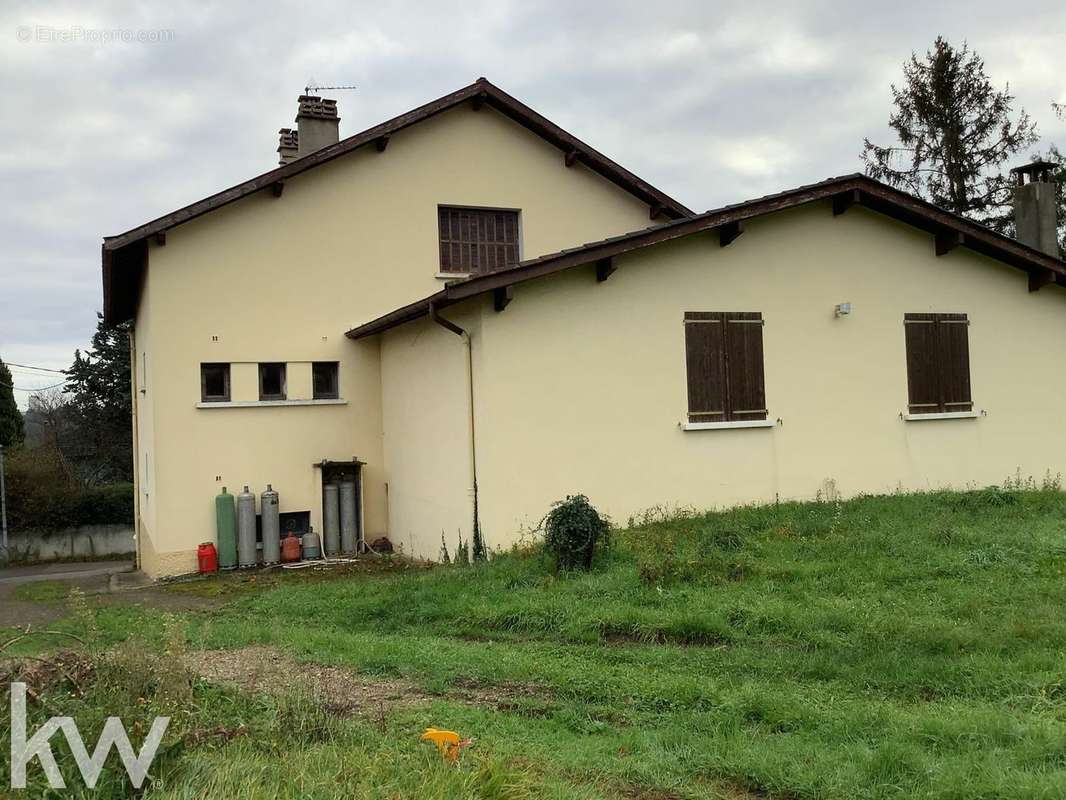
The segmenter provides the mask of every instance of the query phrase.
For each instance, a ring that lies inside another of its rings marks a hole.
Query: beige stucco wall
[[[814,497],[831,480],[842,494],[996,484],[1019,468],[1025,476],[1066,471],[1066,427],[1056,418],[1055,405],[1066,393],[1066,373],[1056,368],[1052,354],[1066,342],[1066,291],[1051,287],[1030,295],[1025,273],[961,248],[937,259],[931,236],[861,208],[835,218],[826,202],[747,222],[746,233],[725,249],[710,232],[617,258],[618,271],[598,285],[591,266],[520,285],[505,312],[495,313],[488,298],[475,303],[482,320],[473,344],[479,361],[476,394],[481,519],[490,545],[506,545],[566,493],[582,492],[618,521],[653,506],[721,506],[745,502]],[[763,313],[767,404],[779,426],[767,429],[681,431],[687,404],[682,316],[685,311],[759,311]],[[903,314],[924,311],[963,312],[969,314],[972,392],[980,418],[905,422],[907,387]],[[431,445],[391,440],[392,482],[426,486],[440,456]],[[461,424],[465,398],[424,396],[403,410],[412,418],[432,412],[436,429]],[[423,555],[435,555],[440,535],[426,518],[423,536]],[[851,301],[853,315],[834,319],[834,305]],[[454,495],[461,487],[437,484]],[[427,364],[437,357],[422,347]],[[404,359],[419,348],[412,340]],[[439,506],[455,501],[433,496]]]
[[[522,255],[528,257],[649,225],[647,206],[582,166],[565,168],[561,152],[491,109],[460,107],[393,135],[384,154],[369,146],[287,181],[280,199],[267,190],[168,231],[165,246],[150,244],[148,278],[136,324],[137,344],[148,364],[145,391],[139,401],[143,566],[152,575],[194,570],[196,544],[214,539],[213,497],[224,484],[234,493],[247,483],[258,495],[269,481],[279,491],[282,511],[311,510],[313,526],[320,530],[320,482],[311,462],[357,456],[364,461],[364,518],[368,538],[387,532],[386,483],[378,341],[353,343],[342,336],[351,327],[438,290],[437,205],[446,204],[521,208]],[[232,362],[233,399],[256,399],[256,362],[288,361],[290,397],[309,392],[310,361],[340,361],[341,405],[198,409],[200,362]]]
[[[470,445],[469,388],[466,344],[463,338],[426,319],[393,330],[382,336],[382,386],[385,456],[389,493],[389,533],[395,543],[417,556],[435,558],[439,552],[442,534],[450,553],[454,553],[459,539],[470,542],[473,526],[473,493]],[[468,331],[474,344],[473,363],[475,386],[481,383],[483,376],[477,344],[480,340],[480,309],[468,303],[462,308],[447,308],[441,315]]]

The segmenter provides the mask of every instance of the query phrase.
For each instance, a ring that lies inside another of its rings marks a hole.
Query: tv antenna
[[[329,90],[333,91],[340,90],[356,90],[358,86],[352,85],[331,86],[311,85],[305,87],[304,93],[309,94],[314,91]]]

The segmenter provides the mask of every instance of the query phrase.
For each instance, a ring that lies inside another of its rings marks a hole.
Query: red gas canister
[[[216,546],[212,543],[208,542],[199,545],[197,551],[199,571],[202,574],[214,573],[218,571],[218,562]]]
[[[281,560],[284,562],[293,562],[300,561],[301,555],[301,544],[299,539],[290,531],[288,535],[282,540],[281,549]]]

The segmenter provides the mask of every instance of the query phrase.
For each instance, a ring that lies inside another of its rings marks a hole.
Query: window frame
[[[232,394],[231,387],[231,364],[228,362],[200,362],[201,394],[201,402],[206,403],[215,403],[230,402]],[[223,377],[224,393],[221,395],[209,395],[207,391],[207,369],[216,367],[221,368]]]
[[[278,401],[287,399],[287,362],[260,362],[257,364],[259,396],[259,401]],[[264,370],[276,367],[280,369],[280,394],[264,393]]]
[[[761,312],[684,312],[687,403],[688,425],[713,425],[717,427],[759,427],[768,420],[765,380],[765,351],[762,332],[766,324]],[[699,340],[696,325],[713,325],[718,340]],[[722,409],[693,407],[700,399],[705,404],[719,402]],[[695,373],[693,369],[703,359],[704,374]],[[758,337],[751,336],[748,326],[757,326]],[[761,408],[737,408],[736,404],[752,406],[761,402]]]
[[[480,206],[468,206],[452,204],[437,204],[438,248],[438,274],[442,276],[455,275],[459,276],[472,275],[481,275],[513,268],[522,260],[522,216],[521,209],[515,208]],[[514,247],[514,261],[501,267],[489,267],[467,264],[461,266],[445,265],[445,245],[455,245],[461,248],[479,244],[462,238],[461,233],[459,239],[445,238],[443,216],[446,212],[457,212],[475,215],[508,214],[514,216],[514,243],[505,240],[482,243],[496,247]]]
[[[339,361],[316,361],[312,363],[312,398],[317,400],[320,399],[339,399]],[[327,367],[331,368],[331,376],[332,390],[327,393],[319,393],[316,381],[316,369],[322,367]]]
[[[907,379],[907,418],[930,416],[935,418],[947,415],[973,415],[974,407],[968,331],[970,323],[967,313],[951,312],[915,312],[904,314],[905,356]],[[946,331],[956,331],[960,328],[943,326],[961,326],[962,334],[951,341]],[[919,331],[929,331],[930,337],[919,345]],[[964,357],[964,361],[948,362],[952,357]],[[930,385],[923,385],[922,380],[935,382],[935,389]],[[923,390],[929,392],[928,397],[922,395]],[[923,326],[919,330],[908,326]]]

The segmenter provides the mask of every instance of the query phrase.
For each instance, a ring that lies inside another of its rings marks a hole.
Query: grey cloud
[[[358,92],[339,94],[344,136],[485,76],[693,208],[704,209],[858,169],[862,137],[886,139],[891,83],[911,50],[926,50],[939,32],[958,42],[965,38],[982,54],[996,83],[1008,82],[1049,140],[1066,144],[1066,124],[1050,113],[1051,100],[1066,101],[1066,51],[1060,46],[1066,11],[1061,2],[1030,2],[1024,11],[987,0],[962,3],[897,2],[890,4],[820,2],[722,4],[702,2],[537,3],[481,0],[463,6],[413,3],[203,3],[177,0],[165,4],[8,2],[0,12],[3,142],[0,146],[0,242],[0,353],[9,360],[63,367],[91,334],[99,305],[99,237],[117,233],[274,166],[275,130],[292,122],[296,96],[308,80],[359,84]],[[173,41],[159,43],[22,43],[15,32],[25,26],[173,30]]]

